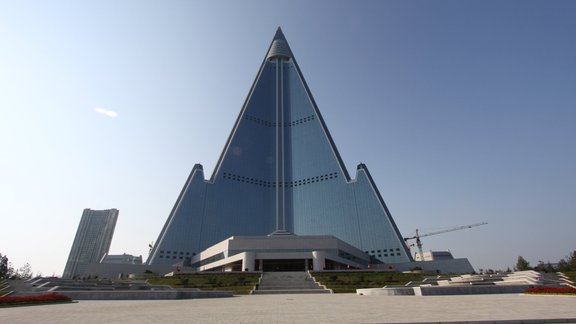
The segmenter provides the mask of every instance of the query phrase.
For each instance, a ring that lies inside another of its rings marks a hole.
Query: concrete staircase
[[[483,294],[521,293],[534,286],[563,287],[570,286],[570,282],[561,274],[551,273],[547,274],[531,270],[527,271],[520,271],[512,273],[498,274],[464,275],[456,277],[429,277],[422,281],[417,281],[411,282],[403,286],[386,286],[382,288],[377,288],[357,289],[357,294],[362,295],[415,295],[419,296],[430,295],[450,295]]]
[[[6,295],[15,296],[20,296],[35,295],[37,294],[34,289],[29,284],[33,279],[10,279],[5,281],[6,285],[2,291],[0,291],[0,296]]]
[[[326,288],[315,281],[308,272],[264,272],[259,283],[251,292],[251,294],[300,294],[323,293],[332,293],[332,290]]]
[[[76,280],[56,278],[36,278],[28,280],[9,280],[11,295],[18,296],[31,296],[52,293],[59,293],[67,296],[75,300],[145,300],[207,298],[232,297],[233,295],[232,291],[205,291],[195,288],[175,288],[165,285],[152,285],[145,281],[141,280],[121,280],[117,281],[107,280]]]
[[[14,292],[13,291],[10,286],[7,280],[3,279],[0,279],[0,297],[2,297],[10,295]]]
[[[557,275],[558,275],[558,279],[565,285],[570,287],[576,289],[576,282],[573,282],[568,276],[561,272],[558,272]]]

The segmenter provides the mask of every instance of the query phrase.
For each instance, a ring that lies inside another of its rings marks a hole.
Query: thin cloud
[[[98,107],[94,109],[97,113],[105,115],[109,117],[110,117],[114,118],[118,116],[118,113],[114,111],[99,107]]]

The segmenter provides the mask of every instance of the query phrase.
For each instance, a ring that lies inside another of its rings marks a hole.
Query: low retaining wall
[[[521,293],[525,292],[529,288],[534,286],[532,285],[493,285],[489,286],[473,285],[454,285],[450,286],[431,286],[409,287],[393,287],[377,288],[357,289],[356,291],[358,295],[376,296],[400,296],[404,295],[421,296],[448,295],[459,295],[482,294],[498,294]]]
[[[409,285],[414,287],[402,286],[395,286],[379,288],[365,289],[357,289],[357,294],[362,295],[408,295],[423,296],[446,295],[496,294],[501,294],[522,293],[530,288],[552,280],[544,278],[542,274],[532,271],[525,271],[509,274],[487,275],[463,275],[459,277],[449,278],[426,278],[424,281],[414,282]]]
[[[400,296],[404,295],[407,296],[411,296],[415,295],[413,287],[397,287],[393,288],[374,288],[358,289],[356,290],[358,295],[379,296],[383,295],[386,296]]]
[[[497,294],[520,293],[525,292],[529,288],[534,286],[530,285],[506,285],[481,286],[477,285],[463,286],[455,286],[418,287],[413,287],[416,296],[450,295],[458,295],[481,294]]]

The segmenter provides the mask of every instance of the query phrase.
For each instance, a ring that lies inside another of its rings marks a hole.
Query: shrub
[[[260,277],[260,274],[228,273],[198,273],[196,274],[179,274],[172,277],[159,277],[148,279],[149,284],[168,285],[174,287],[192,287],[204,290],[230,290],[234,292],[234,294],[248,294],[252,288],[258,281]]]
[[[538,287],[533,287],[528,289],[525,293],[536,294],[563,294],[576,295],[576,289],[569,287],[556,287],[536,286]]]

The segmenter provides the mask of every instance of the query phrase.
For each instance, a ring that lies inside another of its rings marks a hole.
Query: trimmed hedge
[[[421,281],[427,276],[433,276],[429,274],[417,273],[372,272],[362,272],[346,271],[344,272],[313,272],[311,273],[317,282],[319,282],[336,293],[352,293],[361,288],[378,288],[390,285],[404,285],[411,281]]]
[[[168,285],[174,288],[197,288],[203,290],[228,290],[233,291],[234,294],[248,294],[258,282],[261,274],[249,273],[251,274],[233,273],[199,273],[197,274],[178,274],[171,277],[160,277],[147,279],[150,284],[161,285]]]

